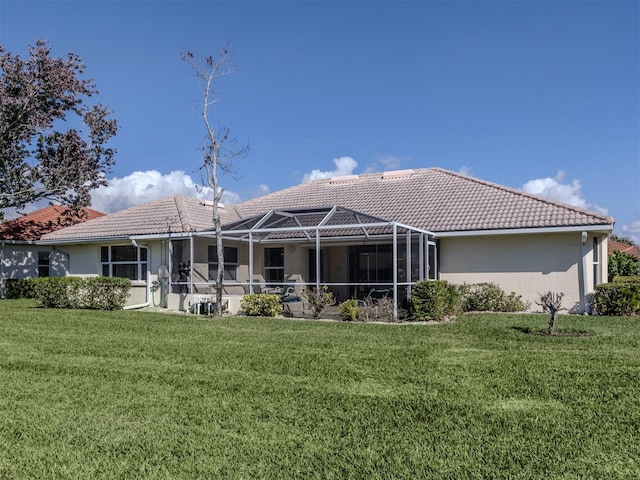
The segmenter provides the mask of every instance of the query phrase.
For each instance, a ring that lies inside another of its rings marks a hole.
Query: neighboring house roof
[[[104,216],[105,214],[89,208],[82,208],[82,218],[75,218],[63,215],[69,208],[60,206],[48,206],[34,212],[26,214],[18,218],[0,224],[0,240],[19,241],[29,242],[38,240],[44,235],[53,231],[59,230],[69,226],[74,222],[82,222]]]
[[[93,239],[115,237],[126,237],[130,236],[193,232],[213,229],[213,208],[211,203],[195,198],[183,196],[173,196],[113,213],[107,216],[60,230],[44,236],[43,240]],[[235,221],[239,219],[234,208],[221,206],[220,215],[223,223]]]
[[[640,247],[634,245],[630,245],[610,239],[608,242],[608,254],[612,254],[615,251],[620,251],[640,258]]]
[[[610,217],[527,194],[520,191],[440,168],[420,169],[347,176],[316,180],[279,191],[237,205],[238,212],[244,217],[253,215],[273,209],[294,209],[337,205],[434,232],[454,232],[488,230],[523,229],[576,226],[596,226],[611,227],[614,220]]]

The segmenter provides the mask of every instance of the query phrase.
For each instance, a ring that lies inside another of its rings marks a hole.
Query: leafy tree
[[[615,234],[612,234],[610,238],[611,240],[628,245],[632,246],[635,245],[634,241],[626,237],[619,236]]]
[[[228,75],[234,71],[234,67],[229,65],[232,57],[227,45],[217,57],[211,55],[205,58],[200,57],[188,50],[181,50],[181,58],[190,65],[196,77],[199,81],[203,96],[200,113],[204,122],[206,133],[206,139],[201,147],[201,151],[203,160],[199,168],[205,185],[213,190],[213,220],[216,237],[218,267],[215,286],[216,294],[217,314],[222,315],[222,301],[224,270],[224,254],[219,206],[224,190],[220,185],[218,175],[219,170],[223,173],[234,174],[234,161],[247,155],[249,150],[248,145],[238,147],[236,139],[230,136],[229,129],[221,126],[214,128],[211,117],[211,108],[218,101],[217,94],[217,84],[221,77]]]
[[[615,276],[634,276],[640,274],[640,259],[633,255],[622,251],[613,251],[608,257],[608,273],[609,281],[612,281]]]
[[[66,58],[53,58],[47,42],[40,40],[33,46],[29,46],[29,57],[24,59],[0,47],[0,218],[4,209],[11,207],[21,210],[29,203],[42,199],[69,206],[69,214],[78,214],[80,207],[90,205],[90,191],[106,183],[105,175],[114,163],[115,150],[105,145],[117,132],[117,121],[109,118],[110,110],[101,104],[86,105],[87,100],[98,93],[93,80],[81,78],[86,66],[76,54],[69,53]]]

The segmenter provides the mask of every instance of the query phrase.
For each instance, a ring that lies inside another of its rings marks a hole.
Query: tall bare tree
[[[205,126],[206,138],[201,148],[203,162],[199,167],[202,177],[203,184],[211,188],[213,192],[213,221],[215,230],[218,266],[216,280],[216,293],[217,315],[222,314],[222,299],[224,276],[224,250],[222,236],[222,228],[219,207],[224,191],[219,182],[219,172],[226,174],[235,175],[235,160],[246,156],[250,150],[248,144],[239,146],[236,138],[230,136],[229,129],[223,126],[214,127],[212,121],[212,107],[218,100],[218,82],[221,77],[231,74],[236,68],[231,64],[232,56],[227,45],[217,56],[201,57],[188,50],[181,50],[181,58],[190,65],[200,84],[202,100],[200,113]]]

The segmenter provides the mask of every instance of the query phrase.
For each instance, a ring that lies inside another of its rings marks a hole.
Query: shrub
[[[79,278],[75,277],[48,277],[44,278],[31,279],[35,298],[45,307],[54,308],[82,308],[106,310],[122,309],[126,302],[131,284],[129,279],[104,277]]]
[[[313,317],[317,319],[325,308],[335,303],[335,299],[333,294],[325,284],[320,288],[302,289],[301,296],[307,300],[311,306]]]
[[[5,296],[7,299],[30,298],[34,298],[34,284],[32,279],[7,279],[6,282],[5,292]]]
[[[42,278],[32,279],[34,286],[34,296],[44,307],[53,308],[82,308],[83,306],[80,293],[83,285],[83,279],[76,277],[48,277]]]
[[[460,287],[460,294],[462,297],[462,310],[466,312],[473,311],[512,312],[527,310],[528,305],[521,299],[523,298],[512,291],[508,296],[496,283],[477,283],[479,284],[464,285]]]
[[[616,282],[596,286],[595,291],[591,296],[590,303],[591,309],[598,315],[611,315],[615,316],[622,315],[630,315],[640,311],[640,282],[632,281],[614,281]]]
[[[355,321],[358,319],[359,311],[359,307],[357,299],[349,299],[339,304],[339,313],[345,321]]]
[[[244,295],[241,304],[242,309],[245,314],[249,316],[255,316],[274,317],[282,313],[282,305],[279,295],[273,294],[264,294],[252,294]]]
[[[640,259],[628,253],[620,251],[613,251],[608,257],[608,276],[610,281],[617,276],[634,276],[640,274]]]
[[[447,317],[454,314],[459,310],[460,302],[460,288],[451,285],[446,281],[439,280],[433,281],[424,280],[417,283],[413,286],[410,305],[410,311],[411,319],[415,321],[427,320],[442,321]]]
[[[89,309],[110,310],[122,309],[126,303],[131,285],[130,279],[110,277],[93,277],[84,279],[83,291],[84,297],[84,307]]]
[[[558,313],[562,310],[566,310],[562,306],[562,299],[565,293],[549,291],[543,294],[539,294],[539,299],[536,303],[542,307],[544,311],[551,315],[549,323],[548,334],[550,335],[554,335],[555,326],[557,321]]]

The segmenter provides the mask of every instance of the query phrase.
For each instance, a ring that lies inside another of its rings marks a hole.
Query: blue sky
[[[221,81],[213,118],[251,145],[250,155],[238,163],[239,179],[223,178],[228,203],[244,200],[265,192],[279,190],[319,176],[438,166],[605,213],[616,218],[616,233],[640,239],[640,2],[634,1],[359,1],[51,1],[0,0],[0,42],[10,51],[23,54],[39,37],[48,40],[56,56],[71,51],[80,55],[100,91],[99,100],[112,108],[121,128],[113,144],[119,152],[109,188],[95,194],[95,207],[108,212],[174,193],[194,194],[204,130],[194,104],[200,100],[199,87],[178,52],[183,47],[204,55],[218,53],[229,41],[236,71]]]

